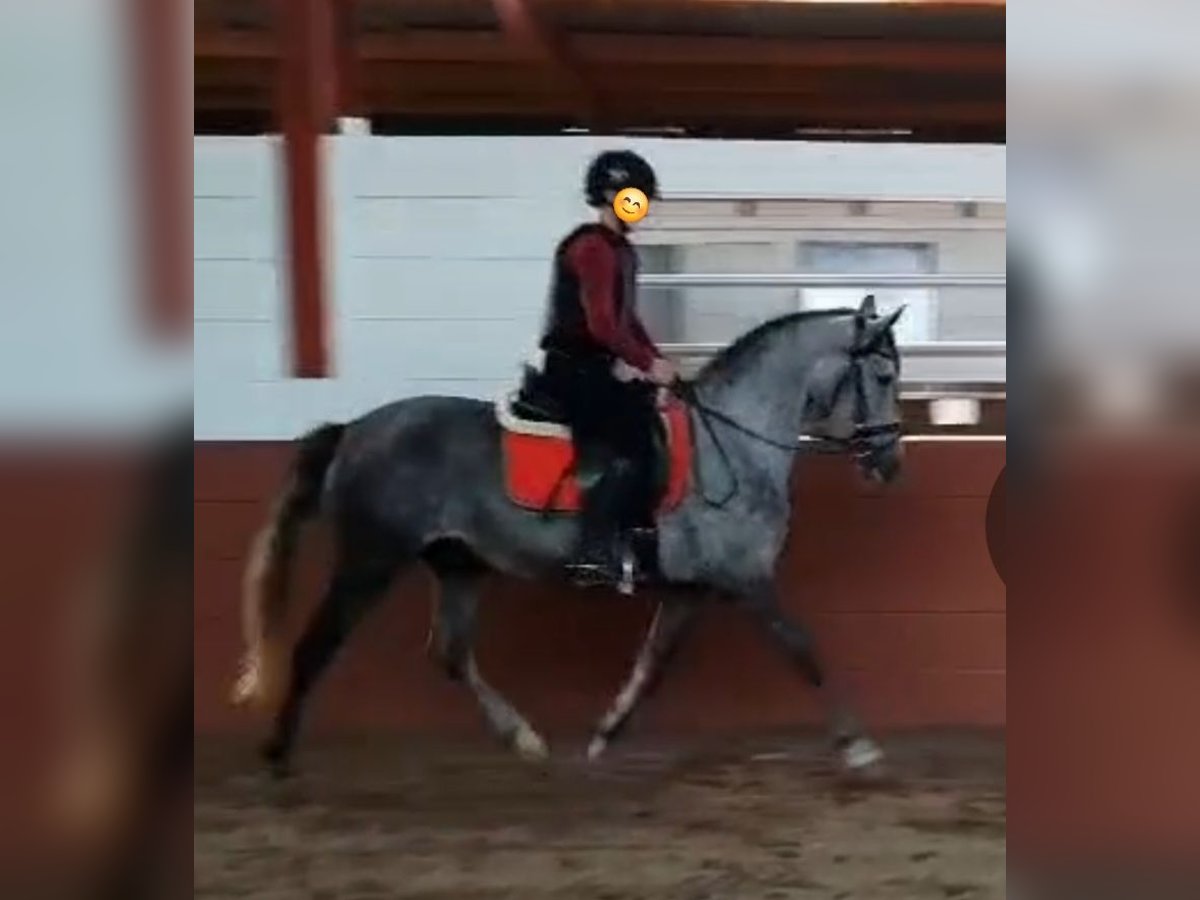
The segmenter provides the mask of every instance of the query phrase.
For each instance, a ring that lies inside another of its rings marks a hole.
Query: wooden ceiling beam
[[[196,85],[194,108],[199,113],[212,110],[242,112],[255,112],[262,113],[269,119],[275,118],[272,108],[274,99],[274,88],[270,86],[256,85]]]
[[[247,59],[228,60],[220,63],[209,60],[198,60],[193,69],[193,78],[196,85],[260,84],[268,85],[273,83],[278,64],[278,60],[270,59],[247,58]]]
[[[598,82],[603,89],[623,96],[643,93],[722,94],[741,94],[764,97],[805,94],[853,100],[892,98],[902,101],[941,97],[946,98],[1005,99],[1006,82],[1003,74],[949,78],[905,71],[871,72],[833,70],[819,71],[792,71],[769,68],[758,70],[751,67],[726,67],[694,70],[672,69],[665,71],[657,67],[627,68],[609,69],[605,80]]]
[[[704,37],[632,34],[572,34],[561,37],[573,66],[606,65],[706,66],[741,65],[803,69],[902,69],[935,73],[987,74],[1005,71],[1006,55],[1004,43],[729,37]],[[450,31],[434,29],[410,29],[394,35],[362,34],[355,41],[356,57],[363,62],[542,62],[537,47],[507,39],[500,31]],[[226,31],[197,31],[195,38],[195,57],[203,59],[274,58],[279,47],[270,34]]]
[[[935,124],[1003,125],[1006,118],[1004,101],[949,100],[877,100],[851,104],[818,95],[777,95],[748,102],[745,94],[694,94],[647,92],[622,104],[616,127],[643,126],[701,125],[735,121],[793,123],[797,127],[840,127],[891,128]],[[445,117],[479,116],[524,118],[544,116],[569,117],[575,112],[569,98],[553,95],[515,95],[507,92],[470,94],[413,93],[376,86],[367,90],[367,99],[376,114]]]
[[[553,5],[542,0],[492,0],[503,28],[494,30],[405,29],[386,34],[341,32],[336,73],[329,86],[339,93],[338,109],[373,115],[467,121],[561,121],[604,130],[634,126],[733,127],[752,131],[761,126],[786,133],[790,125],[858,128],[926,128],[949,132],[960,127],[1003,137],[1006,56],[1003,42],[912,39],[814,38],[555,32],[534,12],[553,13]],[[263,93],[258,83],[272,80],[281,49],[276,35],[267,31],[232,31],[201,27],[195,37],[196,105],[202,109],[256,110]],[[341,12],[345,0],[331,0]]]
[[[553,83],[560,85],[572,95],[578,105],[578,112],[583,122],[598,126],[603,118],[603,103],[600,96],[582,73],[562,37],[537,17],[528,4],[528,0],[492,0],[492,6],[508,39],[524,51],[531,54],[540,61]]]
[[[753,96],[780,94],[822,94],[851,98],[894,97],[900,99],[923,97],[1002,98],[1006,93],[1003,73],[945,78],[926,73],[841,71],[833,70],[812,72],[743,66],[725,66],[696,69],[642,65],[633,67],[597,68],[591,71],[591,86],[612,99],[645,92],[720,93],[742,93]],[[363,84],[396,85],[397,89],[433,92],[562,94],[562,86],[546,78],[543,70],[533,64],[403,63],[376,63],[368,69]]]
[[[848,110],[844,104],[831,104],[810,96],[766,98],[750,106],[745,95],[723,95],[699,104],[678,95],[651,95],[625,111],[621,120],[610,124],[615,128],[642,127],[717,127],[734,123],[746,126],[777,124],[781,130],[793,127],[870,128],[985,127],[1003,134],[1005,126],[1005,109],[1002,103],[971,101],[872,102]],[[501,120],[547,119],[574,123],[576,114],[569,98],[558,96],[456,95],[427,94],[403,96],[377,88],[365,88],[362,98],[376,116],[407,116],[449,120],[482,117]],[[254,85],[196,85],[197,110],[266,111],[270,109],[271,89]]]
[[[198,60],[205,60],[276,59],[279,55],[279,45],[274,35],[264,32],[252,32],[223,29],[213,30],[197,28],[194,37],[194,57]]]
[[[936,72],[1005,72],[1006,59],[1004,43],[970,44],[948,42],[859,40],[802,38],[698,37],[639,35],[577,34],[568,41],[582,63],[629,65],[644,64],[690,66],[733,65],[738,64],[809,69],[840,68],[897,68]]]
[[[920,16],[927,17],[937,12],[937,6],[949,11],[955,8],[968,10],[972,7],[979,7],[979,13],[994,14],[997,8],[1005,8],[1008,0],[903,0],[902,4],[893,0],[876,0],[872,3],[855,0],[860,5],[869,9],[873,6],[902,14],[915,12]],[[742,12],[751,13],[765,9],[778,8],[780,0],[636,0],[638,5],[648,9],[653,9],[661,15],[684,17],[694,14],[697,7],[706,5],[710,8],[721,8],[740,7]],[[582,5],[579,0],[540,0],[544,5],[555,10],[569,10]],[[801,6],[798,0],[784,0]],[[913,8],[924,6],[923,10]]]
[[[366,34],[360,37],[358,43],[359,58],[365,61],[426,62],[523,62],[536,61],[537,57],[528,48],[507,40],[500,31],[447,31],[432,29],[410,29],[397,35]]]

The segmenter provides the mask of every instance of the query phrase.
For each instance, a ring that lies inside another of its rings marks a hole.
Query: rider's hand
[[[650,381],[660,386],[667,387],[673,384],[679,377],[677,368],[671,361],[660,357],[655,359],[649,372]]]
[[[613,376],[620,382],[627,383],[635,381],[644,380],[647,376],[638,369],[619,359],[614,362],[612,369]]]

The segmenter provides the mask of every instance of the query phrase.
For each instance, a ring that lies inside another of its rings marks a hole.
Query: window
[[[936,256],[933,245],[917,243],[875,243],[807,241],[797,245],[797,267],[800,272],[819,274],[922,274],[936,271]],[[900,344],[935,340],[936,291],[928,288],[806,288],[800,291],[800,308],[817,309],[858,306],[866,293],[874,293],[880,312],[885,313],[904,305],[907,309],[895,327],[896,339]]]
[[[684,292],[677,288],[645,288],[640,292],[639,311],[648,332],[660,343],[681,343],[684,317],[682,305]],[[682,255],[682,248],[664,244],[639,247],[640,268],[643,273],[654,274],[669,274],[681,271],[679,259]]]
[[[899,274],[1003,274],[1006,262],[1004,205],[988,203],[966,204],[947,201],[841,201],[762,198],[753,202],[709,199],[666,200],[658,204],[646,227],[636,233],[644,272],[682,274],[728,273]],[[642,311],[652,335],[662,343],[724,345],[769,318],[800,309],[858,306],[865,294],[874,293],[881,309],[907,308],[897,325],[897,338],[903,343],[932,341],[1004,340],[1006,300],[1002,286],[957,285],[909,288],[687,287],[642,290]]]
[[[683,287],[679,288],[646,288],[640,294],[640,309],[649,331],[657,341],[665,343],[726,343],[768,319],[796,309],[795,288]],[[787,244],[783,242],[706,242],[684,244],[642,245],[639,251],[643,273],[760,273],[787,272],[792,269]]]

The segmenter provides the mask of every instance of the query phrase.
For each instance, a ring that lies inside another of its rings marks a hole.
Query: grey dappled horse
[[[577,541],[578,524],[571,516],[550,516],[518,507],[508,499],[501,460],[501,432],[494,404],[461,398],[417,397],[383,406],[346,425],[324,425],[302,438],[290,478],[251,555],[244,608],[247,651],[234,699],[280,705],[264,755],[278,773],[286,770],[306,696],[348,635],[402,568],[423,562],[441,587],[433,628],[434,646],[450,677],[472,689],[492,729],[524,757],[545,757],[547,746],[515,708],[484,679],[475,662],[473,646],[480,579],[491,570],[525,578],[561,578]],[[796,313],[770,321],[739,339],[706,366],[688,388],[696,450],[689,492],[681,504],[658,520],[658,564],[666,589],[627,682],[598,725],[588,752],[598,758],[650,688],[706,594],[723,598],[747,608],[816,688],[825,685],[807,630],[782,614],[774,572],[792,516],[791,470],[800,435],[852,450],[865,476],[888,481],[899,471],[898,358],[891,328],[900,312],[881,318],[869,296],[860,309]],[[286,664],[282,642],[289,568],[303,522],[320,513],[332,521],[337,565],[326,593]],[[872,768],[883,756],[851,711],[826,688],[822,691],[836,749],[848,770]]]

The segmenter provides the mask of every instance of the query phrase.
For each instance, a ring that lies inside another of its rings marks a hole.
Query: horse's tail
[[[303,526],[318,513],[326,473],[336,454],[345,428],[343,424],[325,424],[302,437],[284,489],[276,499],[271,515],[254,540],[244,575],[242,613],[245,652],[242,671],[233,692],[233,702],[263,704],[274,702],[283,683],[287,666],[281,641],[290,584],[290,567]]]

